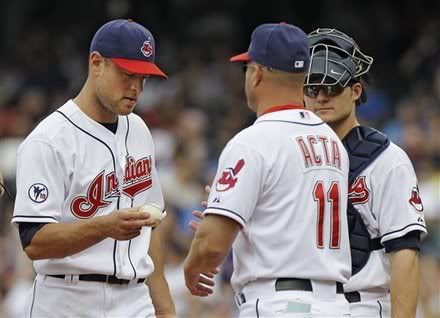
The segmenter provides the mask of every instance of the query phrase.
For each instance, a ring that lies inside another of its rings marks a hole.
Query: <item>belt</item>
[[[363,301],[369,301],[379,299],[384,297],[391,292],[389,291],[391,290],[384,290],[381,288],[372,288],[370,289],[369,289],[358,291],[347,292],[344,294],[346,299],[350,303],[357,303]]]
[[[308,291],[312,291],[312,285],[310,279],[288,278],[278,278],[275,283],[275,290],[278,291],[297,290]],[[336,282],[336,290],[338,294],[342,294],[344,293],[343,288],[343,284],[339,282]]]
[[[290,278],[278,278],[275,282],[275,291],[313,291],[312,284],[310,279]],[[339,282],[336,282],[336,294],[344,294],[343,288],[343,284]],[[239,298],[239,303],[243,304],[246,303],[246,298],[243,292],[237,295]]]
[[[115,275],[91,274],[80,274],[78,279],[81,281],[103,282],[105,283],[112,284],[125,285],[129,284],[131,280],[117,278]],[[72,276],[70,275],[46,275],[48,276],[63,279],[67,276]],[[141,278],[137,279],[136,283],[143,283],[145,280],[145,278]]]
[[[356,291],[352,292],[349,292],[345,293],[345,297],[349,303],[356,303],[361,301],[360,293]]]

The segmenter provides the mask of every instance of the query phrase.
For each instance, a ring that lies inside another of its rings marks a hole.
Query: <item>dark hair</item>
[[[367,89],[371,82],[370,76],[366,73],[354,79],[353,78],[353,83],[360,83],[362,86],[362,92],[360,96],[356,101],[356,106],[366,103],[367,99]]]

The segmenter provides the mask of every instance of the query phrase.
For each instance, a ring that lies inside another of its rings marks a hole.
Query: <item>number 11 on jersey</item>
[[[340,199],[339,183],[335,181],[332,182],[329,189],[326,193],[323,181],[319,179],[315,184],[313,191],[313,197],[317,204],[317,247],[323,250],[324,246],[323,231],[326,206],[330,204],[330,222],[331,226],[330,235],[330,242],[329,247],[332,249],[339,249],[340,245],[340,207],[339,203]]]

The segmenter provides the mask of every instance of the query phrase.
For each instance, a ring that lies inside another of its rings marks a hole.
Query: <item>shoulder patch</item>
[[[422,212],[423,210],[423,205],[419,194],[419,190],[418,187],[413,187],[412,189],[411,196],[409,200],[409,202],[414,208],[417,212]]]
[[[31,185],[28,191],[28,195],[31,200],[36,203],[40,203],[45,202],[47,198],[49,193],[47,186],[41,183],[33,183],[35,184]]]
[[[245,164],[245,163],[244,159],[240,159],[235,165],[232,169],[232,167],[225,168],[216,184],[216,190],[219,192],[223,192],[235,187],[236,182],[238,181],[238,177],[237,176],[238,174]]]

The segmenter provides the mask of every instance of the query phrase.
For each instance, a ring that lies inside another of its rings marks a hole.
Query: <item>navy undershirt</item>
[[[413,249],[419,251],[420,249],[420,236],[421,232],[417,230],[409,232],[405,235],[405,236],[384,242],[384,245],[386,253],[395,252],[402,249]]]
[[[118,121],[114,122],[116,123],[99,123],[102,125],[113,133],[115,134],[118,126]]]

